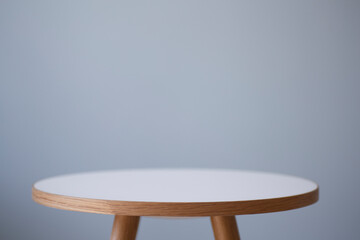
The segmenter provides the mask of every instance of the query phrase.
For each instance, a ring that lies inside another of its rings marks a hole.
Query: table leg
[[[211,219],[212,226],[214,234],[215,240],[240,240],[240,237],[237,225],[235,216],[212,216]]]
[[[125,216],[115,215],[111,236],[110,240],[135,240],[139,223],[140,217],[138,216]]]

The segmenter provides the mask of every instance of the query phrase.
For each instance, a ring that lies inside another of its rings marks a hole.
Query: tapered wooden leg
[[[115,215],[112,231],[112,232],[110,240],[135,240],[139,223],[140,217],[138,216],[123,216]]]
[[[235,216],[212,216],[211,219],[212,226],[214,234],[215,240],[240,240],[240,237],[237,225]]]

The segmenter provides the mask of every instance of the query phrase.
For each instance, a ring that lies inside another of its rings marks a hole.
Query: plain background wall
[[[54,175],[84,171],[111,169],[163,167],[190,167],[262,170],[297,175],[317,181],[320,185],[320,202],[310,207],[286,212],[236,217],[243,239],[360,239],[360,175],[360,1],[247,1],[193,0],[189,1],[67,0],[0,0],[0,239],[109,239],[113,216],[56,210],[35,204],[31,199],[31,184],[37,180]],[[178,220],[143,218],[137,239],[213,239],[209,218]]]

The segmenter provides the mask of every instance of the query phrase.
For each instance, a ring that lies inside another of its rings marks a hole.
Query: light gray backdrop
[[[110,169],[164,167],[196,167],[262,170],[296,175],[313,179],[320,184],[320,203],[306,208],[286,212],[236,217],[243,239],[293,239],[360,239],[360,176],[360,107],[360,1],[270,1],[170,0],[158,1],[98,0],[0,0],[0,239],[8,240],[19,239],[108,239],[111,232],[112,216],[65,211],[48,208],[33,203],[31,199],[31,185],[36,180],[54,175],[84,171]],[[212,234],[208,218],[177,220],[143,218],[137,239],[212,239]]]

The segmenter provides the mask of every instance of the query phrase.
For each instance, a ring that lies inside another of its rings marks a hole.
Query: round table
[[[263,213],[282,211],[303,207],[315,203],[318,199],[318,185],[312,181],[288,175],[251,171],[203,169],[134,169],[125,170],[90,172],[53,177],[36,182],[33,186],[32,195],[34,201],[45,206],[67,210],[115,215],[111,240],[125,240],[135,239],[139,221],[141,216],[180,217],[210,217],[214,234],[216,240],[240,239],[236,222],[235,215]]]

